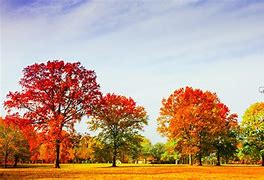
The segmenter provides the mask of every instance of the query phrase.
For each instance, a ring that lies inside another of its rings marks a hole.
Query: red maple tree
[[[59,162],[60,144],[63,139],[62,132],[63,129],[73,131],[75,123],[82,118],[82,116],[91,114],[94,106],[98,103],[101,97],[101,93],[99,90],[99,86],[96,81],[96,75],[94,71],[86,70],[79,62],[73,63],[66,63],[61,60],[54,60],[46,63],[34,64],[27,67],[23,70],[23,76],[19,82],[22,88],[21,92],[11,92],[7,95],[8,99],[4,104],[7,109],[16,109],[21,110],[22,117],[31,121],[35,128],[36,128],[44,134],[51,134],[54,140],[56,156],[55,167],[59,168]]]

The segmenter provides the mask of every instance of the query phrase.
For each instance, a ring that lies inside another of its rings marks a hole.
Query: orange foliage
[[[202,90],[198,89],[194,89],[190,87],[182,88],[177,90],[166,99],[162,99],[162,106],[160,110],[160,115],[157,120],[159,124],[158,130],[162,135],[166,136],[170,139],[178,141],[178,146],[181,147],[182,154],[194,154],[200,152],[204,149],[208,148],[208,144],[219,134],[230,120],[231,124],[233,120],[236,115],[229,115],[229,109],[222,103],[221,103],[216,94],[208,91],[203,92]]]

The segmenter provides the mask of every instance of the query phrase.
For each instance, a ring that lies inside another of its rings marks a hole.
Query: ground
[[[54,169],[53,165],[43,164],[36,165],[20,165],[20,168],[10,168],[6,169],[0,168],[0,179],[51,179],[55,178],[70,179],[116,179],[114,180],[123,179],[138,179],[142,180],[155,179],[162,179],[166,180],[173,179],[229,179],[227,180],[236,179],[256,179],[254,180],[260,179],[264,180],[264,167],[257,166],[227,165],[218,167],[214,166],[206,166],[172,165],[153,165],[149,164],[145,165],[127,164],[122,164],[115,168],[110,167],[110,164],[62,164],[60,169]]]

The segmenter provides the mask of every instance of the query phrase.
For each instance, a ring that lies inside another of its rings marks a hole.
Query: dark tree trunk
[[[4,168],[7,168],[7,164],[8,154],[9,153],[5,152],[4,163]]]
[[[56,148],[55,146],[56,150],[55,148],[56,153],[55,166],[55,168],[60,168],[60,158],[59,160],[60,156],[60,141],[58,140],[56,140]]]
[[[200,151],[198,155],[198,162],[199,160],[198,165],[198,166],[202,166],[202,155]]]
[[[261,156],[262,161],[261,166],[264,166],[264,155]]]
[[[113,147],[113,154],[112,163],[112,167],[116,167],[116,161],[117,153],[117,149],[118,147],[115,139],[114,138]]]
[[[220,153],[218,148],[217,150],[217,161],[216,166],[220,166]]]
[[[14,158],[14,163],[13,167],[16,168],[17,167],[18,159],[19,161],[19,156],[17,155],[15,155]]]
[[[116,154],[114,152],[113,155],[112,167],[116,167]]]

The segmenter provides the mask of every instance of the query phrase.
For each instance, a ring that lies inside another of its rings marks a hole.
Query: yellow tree
[[[29,147],[28,143],[23,136],[22,132],[16,127],[6,123],[1,117],[0,119],[0,152],[4,157],[4,166],[6,169],[8,159],[12,157],[14,161],[14,167],[16,167],[19,159],[20,158],[29,156]]]
[[[78,159],[89,160],[93,161],[94,159],[94,147],[96,143],[96,140],[92,137],[88,135],[84,135],[80,140],[79,145],[77,151],[77,157]]]
[[[242,125],[243,131],[245,136],[244,137],[244,143],[245,149],[248,149],[248,153],[252,155],[255,155],[261,157],[262,161],[262,166],[264,166],[264,102],[258,102],[253,104],[245,111],[245,112],[243,116]]]

